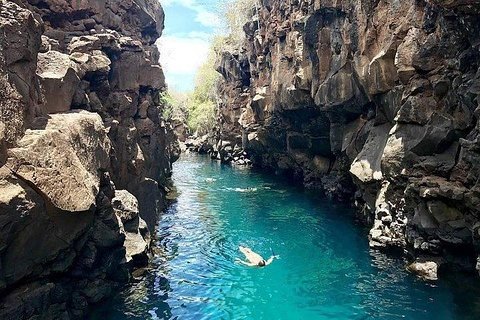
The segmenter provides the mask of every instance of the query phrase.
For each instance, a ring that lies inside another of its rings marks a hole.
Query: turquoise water
[[[307,194],[284,181],[246,170],[224,166],[197,155],[184,155],[174,167],[174,181],[180,195],[159,223],[156,255],[149,271],[129,289],[95,310],[90,319],[478,319],[479,299],[474,297],[465,283],[454,285],[442,282],[435,284],[425,283],[404,271],[404,261],[369,250],[365,229],[355,223],[350,209],[332,204]],[[235,258],[243,258],[238,249],[238,245],[245,245],[268,258],[273,249],[281,258],[266,268],[250,268],[234,263]]]

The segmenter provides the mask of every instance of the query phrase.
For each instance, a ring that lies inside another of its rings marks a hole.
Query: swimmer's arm
[[[252,267],[256,266],[256,265],[249,262],[246,262],[241,260],[237,258],[235,261],[235,262],[240,263],[247,266]]]
[[[278,260],[279,256],[275,255],[277,256],[272,256],[266,261],[266,265],[268,265],[272,263],[275,258],[277,258]]]

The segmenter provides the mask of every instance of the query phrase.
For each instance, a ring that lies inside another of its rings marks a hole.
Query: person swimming
[[[275,258],[279,259],[279,255],[273,255],[267,260],[264,259],[264,258],[247,247],[239,246],[239,250],[243,253],[248,261],[244,261],[238,258],[237,257],[236,262],[238,262],[244,265],[252,267],[263,267],[267,266],[272,263]]]
[[[234,191],[244,193],[250,193],[255,192],[259,189],[255,188],[249,187],[247,188],[237,188],[233,189]]]

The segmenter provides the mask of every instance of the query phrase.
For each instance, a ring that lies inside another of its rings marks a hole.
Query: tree
[[[252,20],[256,13],[257,15],[259,5],[258,0],[230,0],[223,3],[220,7],[221,17],[223,17],[223,23],[226,29],[227,36],[224,37],[223,46],[228,47],[237,48],[241,47],[245,38],[245,34],[243,28],[246,23]]]
[[[164,119],[168,121],[175,120],[179,120],[182,122],[186,122],[188,115],[188,95],[184,93],[178,92],[170,89],[166,92],[162,92],[160,99],[163,106],[163,111],[162,115]]]
[[[201,66],[197,72],[194,91],[186,96],[181,96],[171,91],[162,97],[165,106],[164,113],[164,118],[169,119],[178,118],[186,120],[189,129],[199,135],[203,135],[212,132],[216,124],[216,117],[218,110],[218,102],[217,91],[220,75],[216,70],[216,59],[222,52],[240,48],[245,38],[243,27],[257,12],[258,4],[258,0],[229,0],[222,3],[219,7],[219,16],[223,17],[224,31],[225,35],[218,35],[212,38],[209,55],[205,63]]]
[[[213,46],[212,46],[207,60],[199,69],[197,73],[195,87],[187,102],[188,108],[188,125],[191,130],[201,135],[211,132],[215,125],[217,109],[217,101],[216,92],[218,83],[220,76],[215,69],[215,65],[216,55]]]

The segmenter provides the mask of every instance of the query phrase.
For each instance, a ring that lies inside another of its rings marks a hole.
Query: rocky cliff
[[[163,121],[160,95],[165,89],[164,75],[158,60],[159,54],[154,43],[163,30],[163,10],[155,0],[105,1],[35,0],[0,0],[0,184],[0,319],[71,319],[83,317],[89,305],[107,297],[129,279],[132,268],[146,263],[150,239],[157,218],[165,203],[164,197],[173,162],[178,156],[178,146],[172,129]]]
[[[411,270],[429,273],[434,279],[437,272],[451,268],[474,271],[480,251],[480,121],[480,1],[442,1],[436,0],[376,1],[262,0],[251,12],[252,20],[244,26],[246,37],[243,47],[223,53],[217,66],[224,80],[221,86],[222,106],[220,110],[221,138],[244,146],[256,165],[293,177],[333,198],[355,203],[361,215],[371,227],[369,238],[372,247],[384,249],[406,249],[417,262]]]

